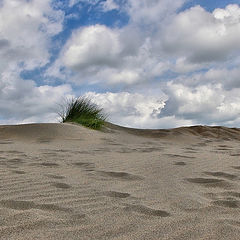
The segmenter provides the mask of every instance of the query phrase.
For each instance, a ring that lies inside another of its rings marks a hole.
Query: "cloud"
[[[231,56],[231,59],[236,58],[240,49],[238,42],[240,41],[240,34],[236,34],[240,28],[240,9],[238,5],[229,5],[224,9],[216,9],[211,13],[198,6],[189,9],[183,12],[176,13],[176,10],[185,2],[179,0],[169,6],[169,1],[161,0],[141,1],[129,0],[125,5],[125,9],[132,19],[127,26],[120,28],[112,28],[102,25],[95,25],[83,27],[74,31],[71,37],[64,47],[56,64],[50,68],[49,74],[67,79],[65,74],[61,75],[57,69],[64,68],[72,70],[74,74],[68,79],[78,84],[79,79],[85,79],[89,83],[108,85],[122,84],[123,85],[132,85],[144,82],[152,81],[157,78],[162,80],[166,72],[174,72],[178,74],[186,74],[204,69],[209,69],[216,66],[221,61],[227,61]],[[170,10],[173,21],[166,15]],[[148,24],[152,25],[153,27],[148,28]]]
[[[229,5],[224,9],[216,9],[211,13],[206,11],[200,6],[196,6],[179,13],[172,21],[171,24],[166,26],[164,31],[162,33],[162,41],[160,44],[164,51],[175,56],[179,56],[187,58],[188,61],[192,63],[200,63],[226,60],[230,56],[238,55],[240,48],[239,44],[240,40],[240,9],[238,5]]]
[[[120,8],[118,4],[113,0],[107,0],[101,3],[103,11],[105,12],[114,10],[118,10]]]
[[[98,72],[96,76],[99,81],[103,82],[106,84],[112,85],[121,84],[133,84],[138,82],[141,81],[142,77],[144,77],[140,74],[142,73],[141,69],[138,70],[129,68],[130,69],[123,68],[125,69],[111,69],[107,68],[109,69],[102,70]]]
[[[2,0],[0,8],[0,118],[5,119],[8,123],[31,122],[56,121],[56,115],[54,112],[56,108],[56,103],[60,101],[62,96],[71,94],[72,89],[70,85],[64,84],[60,86],[54,86],[43,85],[37,86],[35,82],[31,80],[25,80],[20,77],[23,70],[33,70],[46,64],[50,61],[50,51],[52,46],[51,38],[57,34],[62,30],[62,24],[64,16],[64,12],[52,9],[51,0],[31,0],[33,1],[24,0],[20,1],[16,0]]]
[[[216,84],[217,82],[222,84],[222,85],[224,89],[229,91],[235,89],[239,89],[240,87],[240,69],[237,67],[231,69],[223,68],[213,68],[206,72],[203,77],[208,81]]]
[[[169,70],[171,65],[167,57],[161,52],[157,51],[153,48],[152,43],[155,37],[155,30],[164,24],[161,21],[169,16],[169,13],[173,14],[185,2],[182,0],[178,0],[173,3],[169,4],[169,1],[163,0],[138,1],[134,0],[130,0],[121,2],[121,11],[126,11],[129,15],[131,20],[128,25],[121,28],[111,28],[99,24],[83,27],[73,31],[72,36],[68,40],[62,50],[59,59],[48,69],[47,74],[78,84],[86,83],[91,84],[97,84],[113,86],[120,85],[132,85],[150,81],[160,77]],[[107,6],[120,5],[119,1],[103,1],[100,5]],[[96,5],[96,1],[90,1],[89,4]],[[69,71],[67,70],[72,70],[72,72],[68,77]],[[149,24],[154,27],[149,29]]]
[[[197,71],[201,69],[207,68],[211,65],[210,64],[202,63],[197,63],[189,61],[190,60],[186,58],[188,57],[177,57],[174,65],[173,63],[171,67],[172,71],[173,71],[179,74],[186,74],[191,73]]]
[[[199,86],[204,85],[210,84],[211,86],[220,84],[223,89],[227,91],[230,91],[234,89],[239,89],[240,87],[239,77],[240,75],[240,69],[236,66],[234,67],[230,65],[231,66],[227,68],[224,63],[223,65],[218,65],[214,67],[210,67],[210,68],[204,71],[196,72],[187,72],[187,74],[181,75],[180,75],[173,80],[171,81],[177,84],[182,84],[187,87],[195,88]],[[184,66],[183,67],[182,71],[186,69],[188,65]]]
[[[97,66],[102,66],[109,65],[111,66],[116,63],[122,52],[123,51],[121,43],[119,40],[119,33],[102,25],[96,25],[87,27],[75,32],[70,39],[67,44],[63,59],[64,64],[69,67],[76,70],[81,70],[88,67]]]
[[[0,42],[0,48],[1,50],[5,48],[9,47],[10,44],[8,40],[4,39],[1,39]]]
[[[180,83],[168,83],[166,90],[166,94],[168,95],[168,99],[165,103],[165,105],[160,114],[159,117],[172,116],[183,119],[188,119],[199,123],[212,124],[228,124],[228,122],[234,121],[239,118],[240,112],[240,99],[237,88],[230,91],[224,90],[221,84],[215,85],[208,84],[199,86],[194,88],[188,87]]]
[[[132,127],[147,128],[145,127],[152,128],[156,128],[160,126],[159,122],[157,117],[161,111],[164,105],[163,101],[159,98],[136,93],[130,93],[126,92],[114,93],[109,92],[101,94],[102,93],[89,92],[84,95],[88,97],[93,101],[108,112],[105,113],[109,114],[109,120],[114,123],[117,123],[124,126]]]
[[[119,29],[118,28],[114,29],[101,25],[94,25],[81,28],[73,32],[72,37],[68,40],[61,53],[59,58],[53,66],[48,69],[48,74],[65,79],[66,75],[60,73],[59,69],[66,67],[72,70],[76,77],[71,77],[71,81],[79,84],[83,81],[80,79],[85,79],[85,82],[89,83],[109,85],[132,85],[147,81],[162,74],[169,69],[169,61],[161,61],[158,56],[154,56],[151,52],[151,44],[148,37],[146,40],[136,28],[129,26]]]
[[[6,66],[10,62],[24,62],[25,69],[32,69],[44,65],[49,61],[49,57],[50,37],[59,33],[62,29],[63,13],[60,11],[53,10],[50,5],[50,0],[36,1],[38,0],[29,1],[25,0],[21,1],[13,0],[3,0],[0,9],[0,23],[0,40],[2,44],[5,43],[4,48],[1,47],[0,53],[1,57],[5,61],[0,61],[2,66]]]
[[[11,71],[3,73],[0,79],[0,100],[1,118],[12,119],[12,121],[25,122],[30,119],[35,119],[35,121],[43,122],[44,121],[56,121],[57,113],[56,115],[57,108],[57,104],[61,103],[63,95],[64,96],[70,95],[72,91],[71,86],[66,84],[64,85],[54,87],[46,85],[40,86],[36,86],[35,82],[30,80],[24,80],[19,77],[19,73],[16,71],[14,72],[11,68]]]
[[[150,25],[158,26],[161,22],[163,20],[167,17],[169,17],[173,14],[175,14],[176,10],[181,7],[186,0],[177,0],[173,1],[163,0],[128,0],[127,3],[126,10],[130,16],[131,20],[134,24],[146,25],[151,27]]]
[[[167,101],[163,96],[159,97],[155,94],[151,94],[151,92],[139,93],[120,92],[118,93],[109,92],[103,93],[87,92],[85,96],[89,97],[92,101],[104,109],[108,116],[108,120],[113,123],[128,127],[143,128],[169,128],[194,125],[200,124],[234,126],[240,122],[240,102],[239,91],[236,89],[229,91],[224,90],[221,84],[215,85],[208,84],[192,88],[184,86],[183,84],[170,82],[165,88],[165,92],[167,95]]]

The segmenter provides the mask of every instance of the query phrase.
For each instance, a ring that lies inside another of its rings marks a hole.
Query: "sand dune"
[[[15,126],[0,126],[0,239],[99,239],[137,239],[161,240],[174,239],[178,240],[191,239],[239,239],[240,233],[240,151],[239,147],[240,129],[234,128],[199,126],[164,130],[145,130],[131,129],[109,124],[101,132],[92,130],[74,124],[28,124]]]

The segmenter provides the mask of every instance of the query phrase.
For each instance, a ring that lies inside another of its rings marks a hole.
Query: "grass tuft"
[[[103,109],[98,107],[98,106],[90,101],[90,99],[84,97],[80,97],[78,98],[74,98],[66,100],[65,99],[65,103],[61,106],[61,111],[58,113],[61,118],[62,122],[74,122],[90,128],[98,130],[102,127],[105,122],[107,116],[103,113]]]

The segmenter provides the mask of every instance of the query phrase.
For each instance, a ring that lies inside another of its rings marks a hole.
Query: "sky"
[[[42,122],[58,122],[59,106],[68,98],[84,96],[89,98],[106,112],[110,122],[124,126],[139,128],[170,128],[195,125],[219,125],[231,127],[240,127],[240,0],[173,0],[26,0],[0,0],[0,124],[16,124]]]

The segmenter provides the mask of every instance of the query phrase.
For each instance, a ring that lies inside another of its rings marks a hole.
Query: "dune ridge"
[[[217,138],[225,140],[229,139],[230,140],[235,139],[240,140],[240,128],[231,128],[220,126],[202,126],[202,125],[186,127],[182,127],[170,129],[140,129],[124,127],[107,122],[106,123],[102,130],[104,132],[109,132],[120,131],[139,136],[148,137],[158,138],[170,136],[185,135],[187,136],[190,135],[202,137],[208,137]],[[79,127],[76,123],[66,123],[62,124],[52,123],[45,123],[41,124],[33,124],[11,125],[0,125],[1,139],[8,138],[20,137],[25,138],[29,138],[38,136],[38,138],[44,137],[51,138],[56,138],[70,136],[76,136],[75,127],[74,129],[73,125]]]
[[[239,151],[240,129],[234,128],[201,126],[185,127],[163,130],[145,130],[127,128],[108,123],[102,131],[96,131],[74,124],[69,123],[65,124],[48,123],[5,126],[0,126],[0,239],[126,239],[159,239],[164,240],[183,239],[239,239],[240,233],[240,174]]]
[[[173,136],[180,135],[191,135],[203,137],[210,137],[224,139],[236,139],[240,140],[240,129],[238,128],[231,128],[220,126],[202,126],[202,125],[186,127],[182,127],[170,129],[141,129],[129,128],[120,126],[110,123],[106,123],[106,127],[105,128],[110,130],[118,130],[141,136],[152,137],[158,138],[161,137],[175,135]]]

